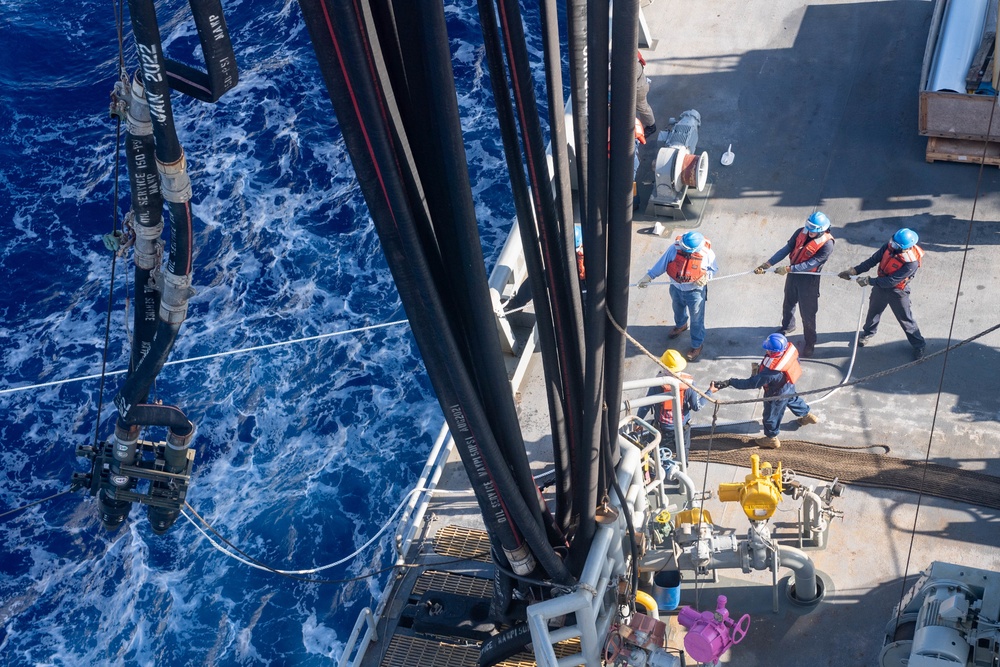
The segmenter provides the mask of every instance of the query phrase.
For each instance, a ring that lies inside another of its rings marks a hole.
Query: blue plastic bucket
[[[652,595],[657,604],[658,608],[661,612],[674,610],[679,606],[680,598],[680,585],[681,581],[680,572],[675,570],[664,570],[656,573],[654,577]]]

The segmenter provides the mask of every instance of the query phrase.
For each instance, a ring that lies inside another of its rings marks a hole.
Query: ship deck
[[[913,310],[932,356],[920,364],[836,392],[821,401],[810,400],[823,422],[798,430],[788,413],[783,437],[841,447],[889,447],[888,456],[1000,477],[997,445],[1000,440],[1000,334],[994,333],[942,355],[936,352],[998,324],[1000,303],[995,285],[1000,237],[1000,172],[994,167],[924,161],[925,138],[917,134],[917,93],[932,4],[922,1],[800,3],[795,0],[654,1],[642,4],[655,47],[643,50],[652,84],[649,98],[661,130],[688,108],[702,116],[699,147],[712,157],[708,189],[691,197],[687,220],[658,219],[668,230],[659,237],[641,201],[633,225],[633,280],[638,280],[679,233],[696,228],[712,241],[723,276],[750,270],[768,258],[817,208],[830,216],[837,247],[825,270],[837,272],[868,258],[900,226],[918,230],[926,256],[912,287]],[[921,570],[936,560],[1000,570],[1000,534],[996,498],[984,491],[982,505],[918,493],[851,484],[835,505],[845,516],[833,524],[826,550],[807,550],[828,587],[822,602],[799,608],[780,595],[778,613],[772,612],[771,574],[722,571],[717,583],[685,581],[680,604],[714,609],[715,595],[726,594],[731,614],[754,617],[747,638],[722,660],[736,665],[813,666],[876,665],[886,623]],[[749,376],[749,363],[760,359],[760,341],[780,324],[783,278],[750,274],[710,285],[704,353],[686,369],[703,388],[711,379]],[[836,278],[823,278],[815,358],[804,360],[800,390],[834,386],[846,378],[865,290]],[[482,551],[475,539],[481,526],[474,498],[470,494],[435,498],[413,556],[424,565]],[[408,653],[415,633],[395,623],[400,613],[419,596],[406,596],[423,569],[406,570],[388,603],[379,642],[368,650],[364,664],[472,664],[479,651],[460,642],[445,657]],[[657,356],[670,346],[685,352],[689,334],[667,341],[672,318],[666,286],[655,284],[631,294],[628,332]],[[536,360],[518,399],[532,466],[540,473],[550,466],[547,414],[540,365]],[[850,379],[862,378],[910,363],[912,356],[902,331],[887,309],[876,339],[858,352]],[[720,407],[717,433],[760,434],[760,404]],[[746,467],[692,462],[689,472],[700,489],[715,490],[721,482],[742,481]],[[626,380],[655,376],[660,368],[634,345],[626,345]],[[739,506],[707,500],[715,522],[743,532],[748,528]],[[491,577],[489,563],[475,559],[447,566],[466,575],[463,586]],[[793,504],[773,520],[778,540],[795,546]],[[440,481],[443,488],[468,489],[462,465],[454,455]],[[711,424],[711,409],[702,409],[693,422],[701,428]],[[718,159],[731,143],[736,160],[724,168]],[[720,399],[745,399],[753,395],[728,388]],[[780,450],[762,454],[773,463],[783,458]],[[640,174],[655,151],[647,145]],[[825,477],[837,476],[835,459]],[[789,337],[801,346],[801,333]]]

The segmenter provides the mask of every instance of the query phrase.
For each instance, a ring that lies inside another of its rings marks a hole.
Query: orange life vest
[[[641,144],[646,144],[647,142],[644,128],[640,120],[636,117],[634,124],[634,135],[636,140]]]
[[[921,265],[924,252],[920,247],[916,245],[906,250],[902,251],[897,254],[893,253],[889,247],[884,251],[878,267],[878,277],[890,276],[901,268],[904,264],[915,261],[918,263],[918,269]],[[906,279],[897,284],[894,289],[904,290],[909,279]]]
[[[706,274],[706,270],[703,261],[706,257],[698,252],[688,254],[680,249],[680,241],[682,237],[678,236],[675,240],[675,245],[678,249],[675,258],[666,265],[666,274],[677,283],[687,283],[696,281]],[[710,248],[710,242],[705,240],[704,244],[706,248]]]
[[[659,419],[662,424],[666,426],[672,426],[674,422],[672,411],[673,406],[672,393],[672,387],[669,385],[663,385],[664,392],[668,394],[669,398],[661,404],[661,409]],[[683,409],[685,393],[689,388],[681,382],[679,386],[680,403]],[[687,383],[693,384],[694,380],[692,376],[685,373],[677,373],[677,377]]]
[[[576,250],[576,260],[579,278],[581,281],[585,281],[586,277],[585,270],[584,257],[584,253],[582,247],[581,247]]]
[[[810,239],[805,231],[800,231],[796,239],[794,247],[789,256],[790,264],[795,265],[805,262],[812,258],[825,243],[833,237],[828,232],[824,232],[815,238]],[[820,267],[818,266],[808,270],[808,272],[814,272],[818,271]]]
[[[798,352],[793,344],[789,343],[781,355],[777,356],[773,356],[765,355],[761,363],[762,367],[782,372],[785,376],[788,383],[795,384],[801,375],[801,367],[798,361]]]

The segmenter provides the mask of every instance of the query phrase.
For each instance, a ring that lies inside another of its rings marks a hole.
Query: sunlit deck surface
[[[633,227],[633,281],[638,280],[678,233],[696,228],[712,241],[723,276],[750,270],[765,260],[818,208],[831,218],[837,245],[826,271],[841,271],[868,257],[901,226],[916,229],[927,255],[912,288],[913,310],[931,354],[997,324],[1000,314],[997,286],[1000,236],[1000,169],[924,160],[926,139],[918,135],[918,86],[933,3],[918,1],[801,4],[792,0],[653,1],[643,7],[656,48],[643,50],[652,84],[649,97],[661,130],[688,108],[702,114],[699,148],[712,156],[708,190],[692,197],[686,222],[661,219],[668,232],[657,237],[640,201]],[[835,506],[846,515],[834,523],[826,550],[808,551],[829,587],[823,601],[811,608],[796,607],[781,596],[779,613],[773,613],[769,573],[720,572],[719,583],[685,583],[680,603],[714,608],[715,595],[728,595],[731,614],[754,617],[747,639],[723,660],[746,666],[875,665],[886,626],[903,594],[933,559],[1000,570],[1000,533],[996,510],[910,492],[851,486]],[[823,422],[798,430],[788,413],[783,437],[846,447],[888,445],[890,457],[931,462],[1000,477],[1000,333],[995,333],[914,367],[836,392],[821,402],[810,399]],[[783,277],[749,275],[709,285],[708,333],[702,358],[687,368],[702,388],[712,379],[749,375],[749,363],[760,359],[760,342],[780,324]],[[816,357],[803,361],[802,390],[836,385],[844,379],[866,290],[834,277],[822,279]],[[689,334],[667,341],[672,319],[666,285],[632,291],[628,331],[657,356],[669,347],[687,350]],[[518,401],[533,467],[539,472],[551,466],[548,419],[540,363],[535,363]],[[857,354],[852,380],[911,362],[911,349],[889,309],[874,340]],[[472,493],[435,500],[427,524],[428,538],[445,525],[481,526]],[[761,405],[720,407],[719,432],[760,434]],[[714,491],[720,482],[742,481],[746,468],[694,462],[690,472],[697,486]],[[708,500],[715,522],[745,534],[747,523],[738,506]],[[626,380],[655,376],[659,366],[628,344]],[[774,516],[776,538],[797,547],[789,533],[796,507]],[[441,480],[446,487],[467,488],[457,457]],[[379,664],[386,647],[372,646],[367,664]],[[736,160],[723,168],[718,159],[731,143]],[[695,426],[710,425],[710,407],[695,415]],[[721,399],[751,398],[752,393],[727,389]],[[489,576],[485,563],[466,566],[469,574]],[[655,151],[647,146],[639,178]],[[781,450],[763,453],[769,461],[781,461]],[[801,323],[791,342],[801,346]]]

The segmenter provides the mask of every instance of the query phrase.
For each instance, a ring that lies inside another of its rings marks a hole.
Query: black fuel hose
[[[165,57],[163,53],[153,0],[128,0],[131,22],[144,86],[152,120],[157,160],[165,164],[171,164],[181,159],[182,151],[174,125]]]
[[[412,144],[414,160],[420,176],[437,245],[424,251],[428,257],[441,264],[445,282],[439,285],[439,294],[450,296],[449,320],[458,324],[464,364],[472,376],[483,405],[490,406],[486,416],[522,496],[539,526],[543,526],[542,511],[547,509],[532,476],[512,395],[507,370],[497,340],[496,321],[491,302],[462,134],[450,48],[443,9],[437,0],[401,3],[396,13],[400,26],[407,26],[403,48],[404,62],[414,70],[406,77],[411,91],[436,91],[432,94],[409,94],[410,104],[399,108],[405,123],[411,113],[420,124],[407,133],[407,138],[420,137],[424,141]]]
[[[133,134],[130,130],[126,135],[126,162],[130,185],[130,199],[135,224],[156,234],[162,224],[163,201],[156,164],[153,134]],[[134,281],[134,301],[132,348],[128,372],[133,372],[152,343],[156,331],[161,292],[154,288],[151,282],[152,269],[156,267],[151,261],[148,266],[140,266],[137,258]],[[139,240],[137,247],[147,245]]]
[[[206,102],[213,103],[238,83],[238,72],[234,53],[220,0],[188,0],[191,9],[205,62],[207,73],[185,64],[169,59],[165,59],[167,79],[171,88],[190,97]]]
[[[611,70],[610,153],[608,183],[608,238],[607,307],[614,320],[623,327],[627,326],[632,233],[631,228],[634,178],[636,89],[635,82],[638,63],[635,52],[638,35],[638,9],[636,0],[615,0],[613,4],[614,20],[612,25]],[[620,406],[624,376],[625,336],[607,320],[605,325],[606,349],[605,405]],[[614,464],[618,463],[618,410],[608,410],[609,451]]]
[[[393,145],[399,138],[394,129],[400,127],[399,117],[384,94],[376,68],[380,55],[372,50],[367,26],[358,6],[351,0],[299,0],[324,78],[363,192],[432,383],[456,441],[490,532],[495,534],[508,552],[528,545],[545,572],[557,582],[570,583],[574,579],[546,540],[545,531],[535,522],[516,485],[496,443],[470,376],[461,361],[459,346],[449,326],[442,326],[447,316],[433,279],[415,229],[412,203],[408,202],[398,159],[407,147]]]
[[[572,447],[566,428],[564,399],[566,382],[562,361],[557,352],[552,310],[544,280],[545,266],[542,260],[529,191],[520,155],[515,116],[506,83],[500,39],[492,0],[479,0],[480,19],[492,88],[517,217],[521,222],[519,228],[527,271],[527,278],[534,305],[552,432],[552,447],[555,454],[566,452],[565,460],[555,459],[557,487],[563,491],[557,513],[563,519],[559,525],[564,532],[570,528],[568,518],[573,514],[572,498],[573,462],[571,457]]]
[[[571,180],[568,161],[567,140],[557,13],[555,0],[542,0],[541,7],[547,88],[552,157],[555,168],[555,190],[561,225],[561,237],[565,262],[571,267],[576,262],[576,247],[573,221]],[[562,532],[568,533],[572,519],[572,487],[570,474],[572,458],[569,442],[561,442],[559,447],[553,447],[556,476],[556,518]],[[581,289],[571,289],[568,296],[572,316],[576,323],[578,344],[574,355],[569,355],[565,362],[569,367],[567,375],[582,379],[584,366],[583,351],[583,311]],[[576,404],[567,425],[567,437],[570,442],[577,442],[582,436],[582,406],[577,392]]]
[[[587,306],[585,310],[585,375],[583,412],[586,434],[579,444],[577,459],[580,463],[576,469],[574,507],[580,512],[579,527],[569,554],[570,567],[575,573],[582,570],[596,530],[595,513],[599,497],[603,495],[600,474],[602,463],[600,453],[602,438],[608,437],[603,410],[605,374],[605,347],[607,251],[608,159],[606,147],[608,140],[608,39],[607,1],[589,0],[587,18],[587,48],[588,128],[587,143],[594,148],[588,155],[588,183],[586,215],[582,222],[587,266]]]
[[[575,164],[578,184],[580,220],[587,219],[588,189],[587,185],[588,171],[588,140],[589,136],[587,111],[588,101],[586,48],[587,44],[587,30],[586,23],[587,15],[586,0],[566,0],[567,8],[567,27],[569,50],[569,65],[572,101]],[[586,245],[586,235],[584,241]]]

